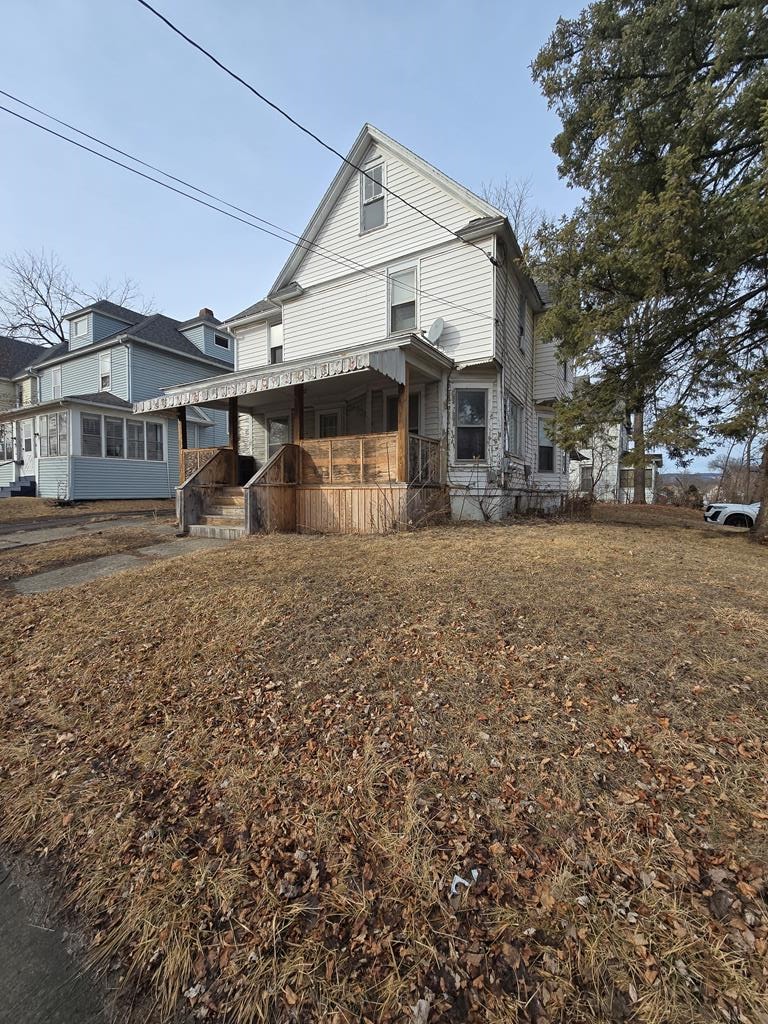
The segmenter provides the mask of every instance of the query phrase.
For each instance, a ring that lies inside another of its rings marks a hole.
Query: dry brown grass
[[[426,1021],[431,1021],[642,1022],[646,1024],[768,1020],[766,918],[768,604],[764,593],[768,554],[737,534],[581,524],[437,529],[381,539],[262,537],[72,590],[77,606],[30,597],[6,601],[0,657],[4,666],[0,747],[0,836],[57,864],[72,903],[97,929],[94,955],[105,960],[118,953],[131,974],[154,989],[164,1014],[181,999],[199,1011],[241,1022]],[[450,898],[453,873],[468,878],[478,868],[478,882]]]
[[[168,531],[157,527],[118,527],[101,531],[90,530],[81,536],[74,536],[63,540],[40,543],[0,551],[0,584],[56,568],[91,560],[101,556],[132,551],[168,538]]]
[[[592,521],[599,522],[652,527],[657,526],[665,527],[678,526],[687,528],[696,527],[710,531],[717,528],[705,523],[703,516],[703,510],[659,504],[647,505],[640,505],[599,502],[592,504]]]
[[[85,501],[70,505],[58,506],[52,499],[21,497],[0,499],[0,524],[39,519],[108,515],[142,512],[175,513],[175,502],[170,499],[136,499]]]

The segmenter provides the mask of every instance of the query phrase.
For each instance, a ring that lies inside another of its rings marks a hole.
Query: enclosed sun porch
[[[382,533],[447,517],[449,506],[446,484],[446,395],[451,359],[418,336],[410,335],[381,345],[329,354],[320,359],[294,361],[248,369],[167,391],[163,396],[136,404],[136,412],[159,412],[176,419],[179,436],[180,464],[177,510],[181,533],[232,538],[260,532]],[[228,445],[218,448],[193,448],[188,445],[187,411],[191,406],[227,409],[229,430]]]

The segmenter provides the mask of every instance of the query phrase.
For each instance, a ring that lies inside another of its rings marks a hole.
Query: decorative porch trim
[[[239,372],[237,380],[196,387],[172,394],[163,395],[134,403],[134,411],[138,413],[156,412],[188,406],[228,400],[240,396],[294,386],[308,382],[332,378],[367,369],[375,370],[402,384],[405,377],[405,357],[399,349],[386,351],[365,351],[330,359],[305,363],[292,367],[288,366],[271,372],[258,371],[244,375]]]

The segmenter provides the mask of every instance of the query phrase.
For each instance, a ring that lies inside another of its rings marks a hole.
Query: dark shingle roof
[[[29,365],[33,367],[59,357],[67,354],[69,350],[68,344],[65,341],[53,346],[42,348],[40,354]]]
[[[26,369],[43,352],[48,350],[43,346],[10,337],[0,336],[0,378],[9,379]]]
[[[106,300],[100,300],[90,305],[77,309],[66,315],[63,319],[69,319],[78,317],[88,312],[96,311],[124,322],[128,324],[134,324],[145,318],[145,314],[140,313]]]
[[[199,348],[195,345],[178,329],[179,322],[161,314],[154,314],[135,325],[130,331],[121,333],[128,333],[130,337],[160,345],[165,348],[182,354],[200,357],[205,355]],[[218,364],[227,369],[232,369],[232,363],[218,358],[206,355],[207,359]]]
[[[109,392],[102,391],[95,393],[79,395],[67,395],[65,399],[68,402],[75,402],[80,401],[86,403],[93,403],[112,406],[122,409],[132,409],[132,404]]]
[[[271,310],[278,312],[280,308],[277,304],[267,299],[263,299],[255,303],[238,313],[228,318],[226,322],[234,321],[263,312]]]

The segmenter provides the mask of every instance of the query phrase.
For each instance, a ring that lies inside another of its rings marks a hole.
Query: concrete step
[[[206,523],[190,525],[188,534],[192,537],[204,537],[222,540],[235,540],[239,539],[245,535],[245,526],[236,526],[210,525]]]

